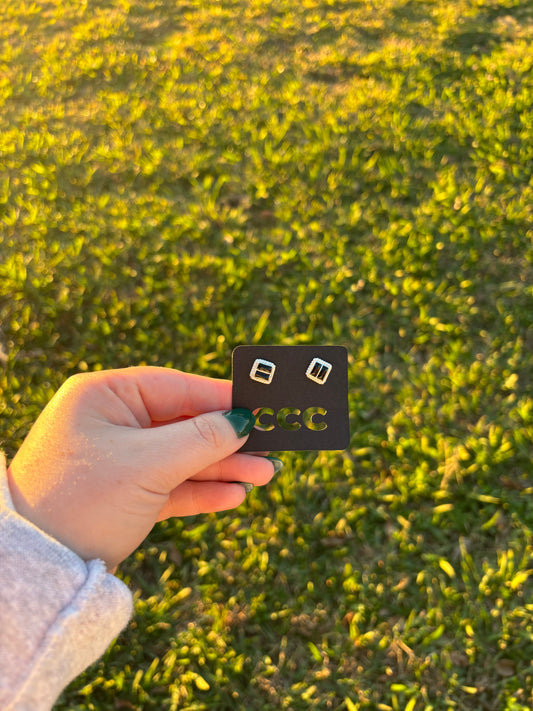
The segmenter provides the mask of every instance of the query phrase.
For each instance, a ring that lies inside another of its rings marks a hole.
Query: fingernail
[[[239,438],[242,438],[249,434],[255,425],[255,417],[251,411],[243,408],[237,408],[223,413],[224,417],[228,420]]]
[[[254,485],[250,483],[234,481],[233,483],[241,485],[245,490],[246,494],[248,494],[254,489]]]
[[[275,457],[269,456],[265,457],[273,464],[274,470],[275,473],[279,472],[283,467],[284,465],[283,461]]]

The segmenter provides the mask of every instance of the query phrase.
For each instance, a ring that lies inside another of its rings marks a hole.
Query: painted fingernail
[[[249,434],[255,425],[255,417],[252,412],[244,408],[236,408],[223,413],[224,417],[228,420],[238,437],[242,438]]]
[[[254,485],[250,483],[245,482],[233,481],[232,483],[241,485],[245,490],[246,494],[248,494],[254,489]]]
[[[284,465],[283,461],[275,457],[269,456],[265,457],[273,464],[274,469],[274,473],[278,472],[282,469]]]

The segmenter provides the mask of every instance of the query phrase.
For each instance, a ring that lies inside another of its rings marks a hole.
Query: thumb
[[[143,459],[148,456],[144,470],[143,485],[162,494],[168,494],[178,485],[209,466],[228,457],[240,448],[255,425],[255,417],[251,411],[243,408],[239,408],[228,411],[204,413],[179,422],[142,430],[143,450]]]

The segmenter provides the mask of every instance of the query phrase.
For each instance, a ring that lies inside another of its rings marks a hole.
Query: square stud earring
[[[321,385],[325,383],[332,369],[332,365],[326,361],[319,358],[315,357],[311,362],[306,372],[306,376],[311,380]]]
[[[253,365],[249,375],[251,379],[257,382],[265,384],[270,384],[273,378],[276,367],[275,363],[262,359],[256,359]]]

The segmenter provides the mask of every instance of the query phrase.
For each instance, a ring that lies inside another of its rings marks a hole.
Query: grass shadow
[[[457,51],[464,55],[479,55],[490,54],[495,47],[499,45],[501,40],[500,36],[493,32],[486,30],[472,30],[459,31],[449,36],[444,43],[445,48]]]

